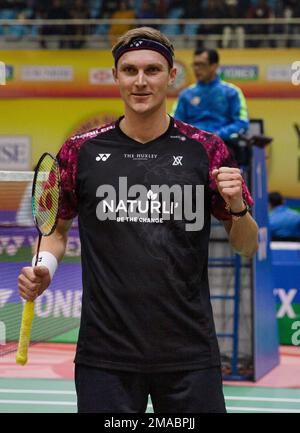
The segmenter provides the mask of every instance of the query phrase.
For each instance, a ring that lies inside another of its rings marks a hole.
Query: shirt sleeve
[[[209,164],[209,186],[211,193],[211,213],[219,220],[230,220],[231,216],[229,212],[225,209],[226,204],[224,200],[220,194],[218,190],[216,182],[212,175],[212,171],[221,167],[232,167],[239,168],[236,162],[232,156],[229,150],[222,140],[216,135],[210,135],[210,140],[211,142],[208,148]],[[254,202],[243,178],[242,185],[242,190],[243,198],[250,207],[252,206]]]
[[[76,178],[77,164],[78,146],[76,146],[76,140],[72,138],[66,141],[58,153],[57,158],[59,165],[61,181],[61,188],[60,203],[59,208],[58,217],[65,220],[73,219],[77,215],[78,211],[78,203],[76,193]]]

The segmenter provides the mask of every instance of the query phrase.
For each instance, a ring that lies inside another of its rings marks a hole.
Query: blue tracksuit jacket
[[[223,81],[218,76],[208,83],[198,82],[184,90],[180,94],[178,100],[175,104],[173,112],[173,116],[182,121],[190,124],[200,129],[217,134],[226,142],[232,134],[243,133],[248,129],[249,122],[245,98],[242,92],[237,86]]]

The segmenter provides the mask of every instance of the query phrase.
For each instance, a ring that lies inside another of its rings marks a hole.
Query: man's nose
[[[145,86],[147,84],[146,81],[146,77],[144,73],[144,71],[139,71],[136,77],[135,84],[138,86]]]

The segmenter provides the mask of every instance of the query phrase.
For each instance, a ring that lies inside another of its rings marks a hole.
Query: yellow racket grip
[[[24,366],[27,362],[28,349],[30,341],[30,337],[33,319],[34,319],[34,301],[26,301],[23,311],[22,317],[22,321],[20,331],[20,335],[19,340],[18,349],[16,357],[16,363]]]

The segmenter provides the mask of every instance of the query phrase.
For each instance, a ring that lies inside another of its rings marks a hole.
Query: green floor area
[[[49,340],[48,341],[48,342],[63,343],[76,343],[78,338],[79,327],[75,329],[73,329],[65,333],[53,338]]]
[[[63,413],[76,412],[76,396],[73,380],[34,379],[8,379],[0,378],[0,413]]]
[[[255,413],[261,412],[268,413],[300,413],[300,389],[286,389],[280,388],[258,387],[230,386],[225,386],[224,389],[226,406],[228,412],[237,413],[245,412],[250,413],[250,412]]]
[[[33,379],[8,379],[0,378],[0,413],[72,413],[76,412],[76,396],[73,380]],[[232,386],[225,386],[224,389],[226,404],[228,413],[300,413],[300,389],[283,389],[256,387]],[[153,412],[151,401],[149,400],[147,411],[149,413]]]

